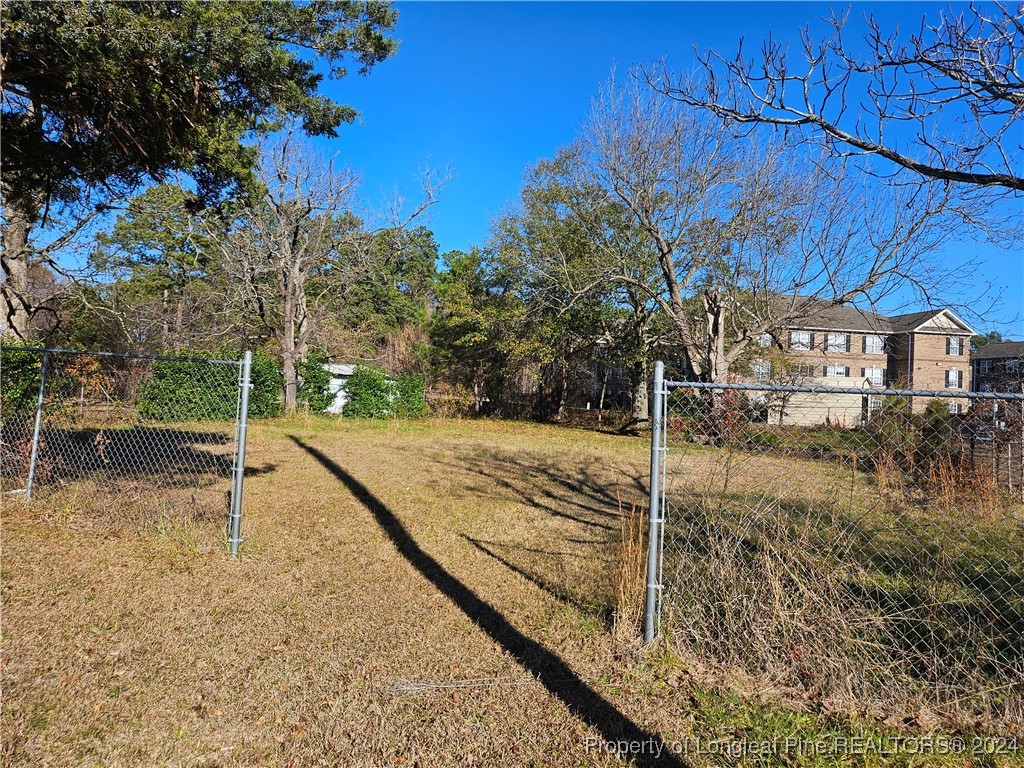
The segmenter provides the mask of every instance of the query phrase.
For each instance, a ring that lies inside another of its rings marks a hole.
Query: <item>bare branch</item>
[[[1024,78],[1020,69],[1024,38],[1021,32],[1024,4],[1013,9],[994,3],[960,12],[945,10],[936,24],[925,24],[907,39],[883,32],[873,17],[868,19],[865,55],[859,55],[842,40],[847,16],[827,18],[830,33],[816,41],[807,29],[801,31],[802,69],[794,71],[795,58],[777,42],[768,40],[757,59],[746,58],[740,53],[733,60],[715,52],[698,53],[699,75],[691,78],[670,75],[664,65],[644,73],[648,82],[665,94],[738,125],[771,125],[793,130],[797,139],[815,139],[838,157],[851,152],[876,156],[927,179],[996,190],[1022,191],[1020,134],[1024,115]],[[886,136],[887,128],[900,123],[911,125],[916,138],[903,147]],[[857,109],[851,123],[847,115],[852,106]]]

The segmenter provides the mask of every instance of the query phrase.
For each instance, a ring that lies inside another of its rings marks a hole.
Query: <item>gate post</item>
[[[31,501],[41,428],[41,422],[44,403],[45,388],[49,362],[49,352],[44,350],[41,367],[41,377],[38,396],[32,443],[26,489],[26,500]]]
[[[243,358],[240,382],[240,402],[238,418],[238,441],[236,459],[234,470],[233,487],[229,526],[229,537],[230,555],[237,558],[241,541],[240,530],[245,463],[249,394],[251,386],[251,369],[252,355],[251,351],[246,351]]]
[[[661,527],[664,522],[661,501],[661,490],[660,485],[663,456],[662,444],[664,405],[664,363],[656,360],[654,368],[653,396],[651,406],[651,433],[650,493],[648,511],[649,523],[644,640],[647,644],[654,640],[659,617],[657,615],[660,603],[658,593],[661,588],[659,581]]]

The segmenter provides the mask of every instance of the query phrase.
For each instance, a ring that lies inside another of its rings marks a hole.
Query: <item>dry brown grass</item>
[[[705,680],[740,680],[741,691],[779,695],[837,711],[861,710],[886,719],[894,712],[926,718],[940,712],[951,724],[999,733],[1024,717],[1020,611],[1022,607],[1022,507],[998,491],[990,475],[964,464],[934,462],[922,481],[908,482],[908,472],[890,459],[877,462],[872,473],[859,472],[856,465],[726,449],[689,448],[671,451],[667,493],[671,509],[666,535],[664,628],[682,657],[706,670]]]
[[[587,748],[587,738],[631,729],[673,741],[686,737],[767,739],[832,733],[834,720],[766,708],[696,688],[678,666],[660,655],[624,654],[610,621],[615,609],[636,616],[636,584],[615,573],[639,557],[641,509],[622,516],[618,499],[644,498],[649,450],[644,440],[577,430],[488,421],[354,422],[307,418],[252,426],[249,464],[262,469],[247,480],[243,556],[237,563],[223,554],[223,519],[193,514],[139,514],[104,503],[105,489],[84,485],[28,506],[5,498],[3,512],[3,766],[11,766],[537,766],[612,766],[623,761]],[[693,765],[725,765],[730,761],[707,754],[688,759]]]
[[[611,764],[618,762],[586,750],[587,719],[524,669],[513,652],[478,627],[478,620],[412,566],[362,502],[291,436],[328,456],[387,506],[422,551],[518,632],[560,658],[579,679],[636,723],[658,718],[643,696],[613,693],[622,676],[604,622],[613,598],[609,574],[619,527],[616,490],[635,495],[645,457],[644,442],[584,432],[483,422],[354,424],[310,419],[253,428],[249,463],[274,469],[247,480],[244,556],[236,563],[222,554],[222,520],[137,516],[96,508],[87,489],[28,505],[4,501],[3,765],[386,765]],[[471,687],[408,691],[407,681],[454,686],[470,679]]]

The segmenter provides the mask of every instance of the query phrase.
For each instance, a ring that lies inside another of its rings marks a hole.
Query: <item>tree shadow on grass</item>
[[[609,484],[591,462],[580,460],[568,469],[542,457],[522,453],[512,456],[489,450],[481,453],[477,451],[455,456],[446,453],[443,458],[434,458],[435,462],[453,471],[475,475],[490,482],[470,489],[483,496],[494,497],[496,491],[531,507],[542,510],[550,515],[595,529],[609,532],[618,530],[620,496],[617,485]],[[648,491],[645,484],[637,478],[626,477],[632,489],[629,497],[622,495],[621,502],[627,505],[633,501],[646,499]]]
[[[478,540],[461,533],[460,536],[478,550],[532,583],[562,603],[573,606],[586,614],[597,614],[607,629],[611,629],[614,609],[606,602],[587,601],[584,595],[577,591],[571,590],[549,579],[540,571],[525,564],[518,564],[512,560],[512,551],[559,558],[577,556],[577,553],[554,552],[507,544]],[[506,554],[499,553],[500,548],[506,550]]]
[[[291,440],[316,460],[335,477],[365,506],[405,560],[430,582],[495,642],[510,654],[552,694],[565,704],[574,715],[597,730],[610,748],[623,741],[642,746],[645,753],[631,756],[635,764],[641,766],[680,766],[684,765],[666,746],[658,735],[640,727],[579,678],[573,670],[558,656],[514,627],[503,615],[445,569],[442,565],[419,546],[395,514],[366,487],[322,452],[291,435]]]
[[[40,431],[34,481],[35,489],[92,479],[100,483],[110,483],[110,489],[115,490],[126,483],[133,487],[159,490],[211,488],[232,476],[234,457],[234,438],[230,430],[185,429],[179,426],[142,426],[107,428],[70,428],[47,426]],[[0,439],[3,477],[24,481],[28,473],[33,433],[28,428],[19,430],[5,426]],[[246,478],[269,473],[276,469],[276,463],[267,463],[260,467],[248,466],[245,470]]]

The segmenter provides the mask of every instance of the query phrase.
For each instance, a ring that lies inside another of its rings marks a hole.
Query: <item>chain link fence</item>
[[[249,352],[240,360],[150,356],[6,346],[0,351],[0,488],[7,497],[21,496],[29,501],[61,491],[74,491],[76,499],[103,514],[119,518],[156,521],[185,516],[194,519],[226,518],[229,547],[234,556],[239,548],[251,359]]]
[[[844,711],[870,711],[903,717],[927,713],[994,728],[1024,721],[1024,522],[1023,395],[799,386],[716,385],[656,379],[652,456],[651,545],[648,566],[647,639],[660,631],[698,670],[751,691],[773,691]]]

